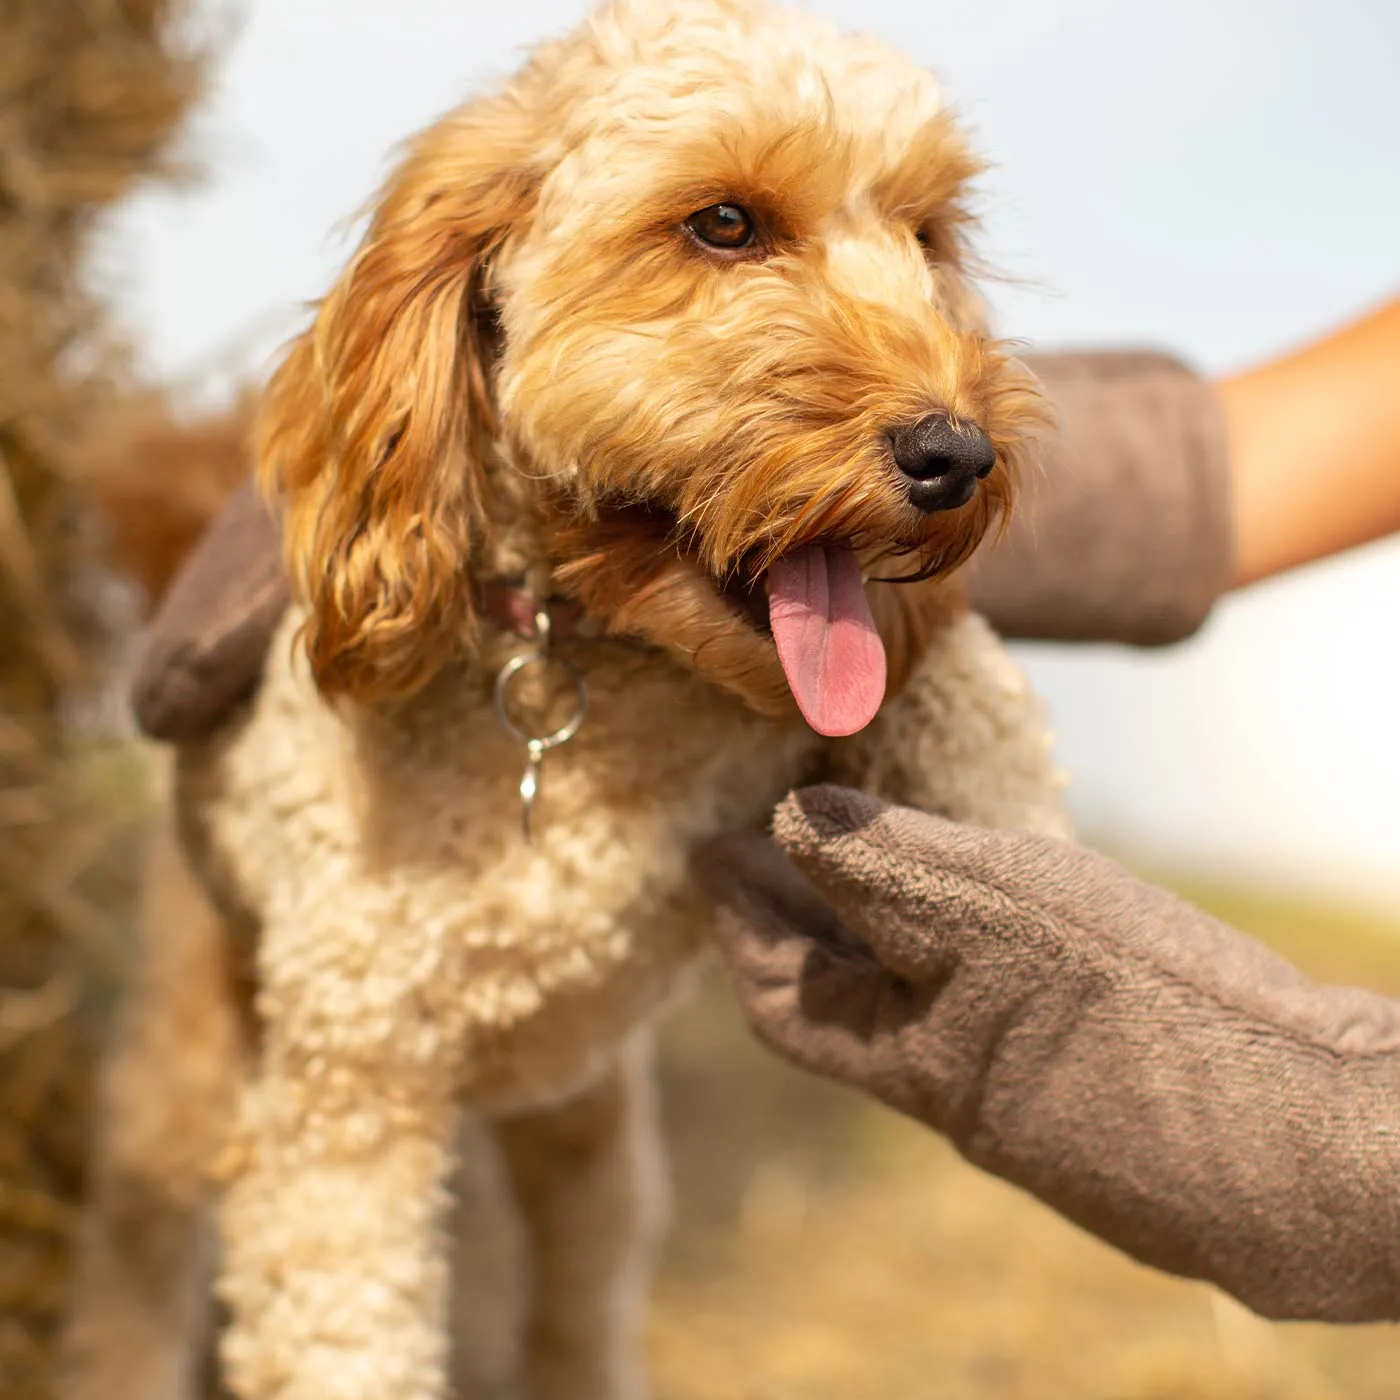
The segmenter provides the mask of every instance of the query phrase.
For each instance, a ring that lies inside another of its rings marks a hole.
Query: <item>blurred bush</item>
[[[46,1394],[44,1371],[65,1281],[74,1205],[80,1193],[91,1056],[81,1011],[90,975],[114,966],[113,909],[122,903],[122,878],[103,804],[84,791],[65,739],[64,710],[96,679],[111,629],[104,616],[100,532],[85,502],[85,466],[106,427],[117,421],[132,387],[119,340],[109,329],[85,263],[96,219],[140,180],[182,174],[172,160],[174,137],[202,85],[203,58],[191,39],[184,0],[0,0],[0,1395],[15,1400]]]

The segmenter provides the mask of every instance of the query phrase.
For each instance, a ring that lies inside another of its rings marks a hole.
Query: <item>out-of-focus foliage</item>
[[[88,974],[112,967],[112,909],[121,872],[114,870],[109,819],[77,782],[65,753],[62,710],[88,679],[104,641],[99,609],[92,606],[100,571],[98,535],[82,506],[84,461],[128,389],[120,347],[109,333],[85,263],[95,220],[142,178],[172,175],[173,138],[201,86],[202,62],[187,38],[184,0],[0,0],[0,1395],[16,1400],[47,1394],[44,1370],[66,1277],[73,1210],[79,1194],[91,1056],[80,1011]]]

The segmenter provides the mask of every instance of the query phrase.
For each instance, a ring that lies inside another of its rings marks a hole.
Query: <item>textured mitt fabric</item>
[[[239,488],[176,578],[147,629],[132,681],[131,696],[136,723],[152,738],[175,741],[195,739],[212,731],[257,688],[273,631],[290,601],[283,567],[279,528],[250,481]]]
[[[1182,362],[1150,351],[1029,355],[1024,360],[1042,382],[1057,419],[1055,435],[1041,458],[1043,470],[1022,482],[1016,513],[1004,537],[985,546],[968,570],[972,602],[1004,636],[1057,641],[1121,642],[1147,646],[1174,643],[1196,632],[1232,579],[1233,533],[1228,448],[1223,411],[1215,388]]]
[[[759,1037],[802,1066],[861,1089],[945,1134],[968,1160],[1026,1190],[1109,1243],[1162,1270],[1212,1281],[1269,1318],[1344,1321],[1400,1319],[1400,1004],[1363,991],[1317,986],[1261,946],[1091,853],[1043,838],[959,826],[832,787],[803,790],[778,809],[775,838],[727,836],[705,850],[701,867],[721,901],[719,937],[741,1004]]]
[[[1049,393],[1059,425],[1042,450],[1040,472],[1023,486],[1023,503],[1001,542],[985,547],[968,572],[973,603],[1003,635],[1032,639],[1121,641],[1149,645],[1177,641],[1197,629],[1229,581],[1231,540],[1228,465],[1220,408],[1213,388],[1180,362],[1153,353],[1059,353],[1026,357]],[[213,729],[257,686],[271,633],[287,602],[277,528],[249,485],[239,491],[190,558],[150,626],[132,694],[138,723],[151,737],[170,740],[192,739]]]

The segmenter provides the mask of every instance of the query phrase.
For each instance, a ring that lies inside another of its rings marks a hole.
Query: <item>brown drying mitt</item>
[[[859,1088],[947,1135],[969,1161],[1027,1190],[1063,1214],[1138,1259],[1171,1272],[1213,1281],[1267,1317],[1350,1321],[1400,1319],[1400,1004],[1363,991],[1318,987],[1261,946],[1094,855],[1047,839],[960,826],[831,787],[804,790],[778,809],[775,843],[757,836],[724,838],[707,849],[703,867],[721,902],[719,937],[743,1008],[760,1038],[802,1066]]]
[[[215,729],[257,687],[273,631],[290,598],[283,568],[279,528],[249,481],[237,491],[178,575],[147,630],[130,692],[137,724],[152,738],[175,741],[197,738]]]
[[[1038,375],[1055,412],[1058,431],[1041,455],[1041,472],[1028,474],[1005,538],[981,550],[968,569],[971,601],[1005,637],[1161,646],[1187,638],[1200,627],[1233,577],[1233,542],[1230,464],[1223,409],[1214,386],[1180,362],[1161,353],[1121,351],[1027,355],[1026,362]]]

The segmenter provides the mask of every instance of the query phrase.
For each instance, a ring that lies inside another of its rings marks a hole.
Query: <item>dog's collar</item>
[[[494,579],[485,581],[477,587],[483,611],[496,622],[522,639],[532,641],[538,639],[535,617],[542,606],[523,579]],[[590,635],[593,624],[576,600],[551,595],[542,605],[548,616],[550,637],[555,641],[565,641],[572,637]]]
[[[553,651],[553,643],[591,633],[593,624],[577,601],[546,594],[543,587],[533,587],[524,579],[493,579],[479,582],[476,590],[484,613],[532,647],[508,660],[497,673],[493,691],[493,706],[500,726],[526,749],[526,765],[520,784],[522,835],[528,845],[532,838],[532,818],[544,755],[573,738],[587,714],[588,698],[585,678],[573,661]],[[513,679],[527,669],[561,671],[571,684],[575,703],[572,713],[558,729],[539,731],[512,714],[509,699]]]

